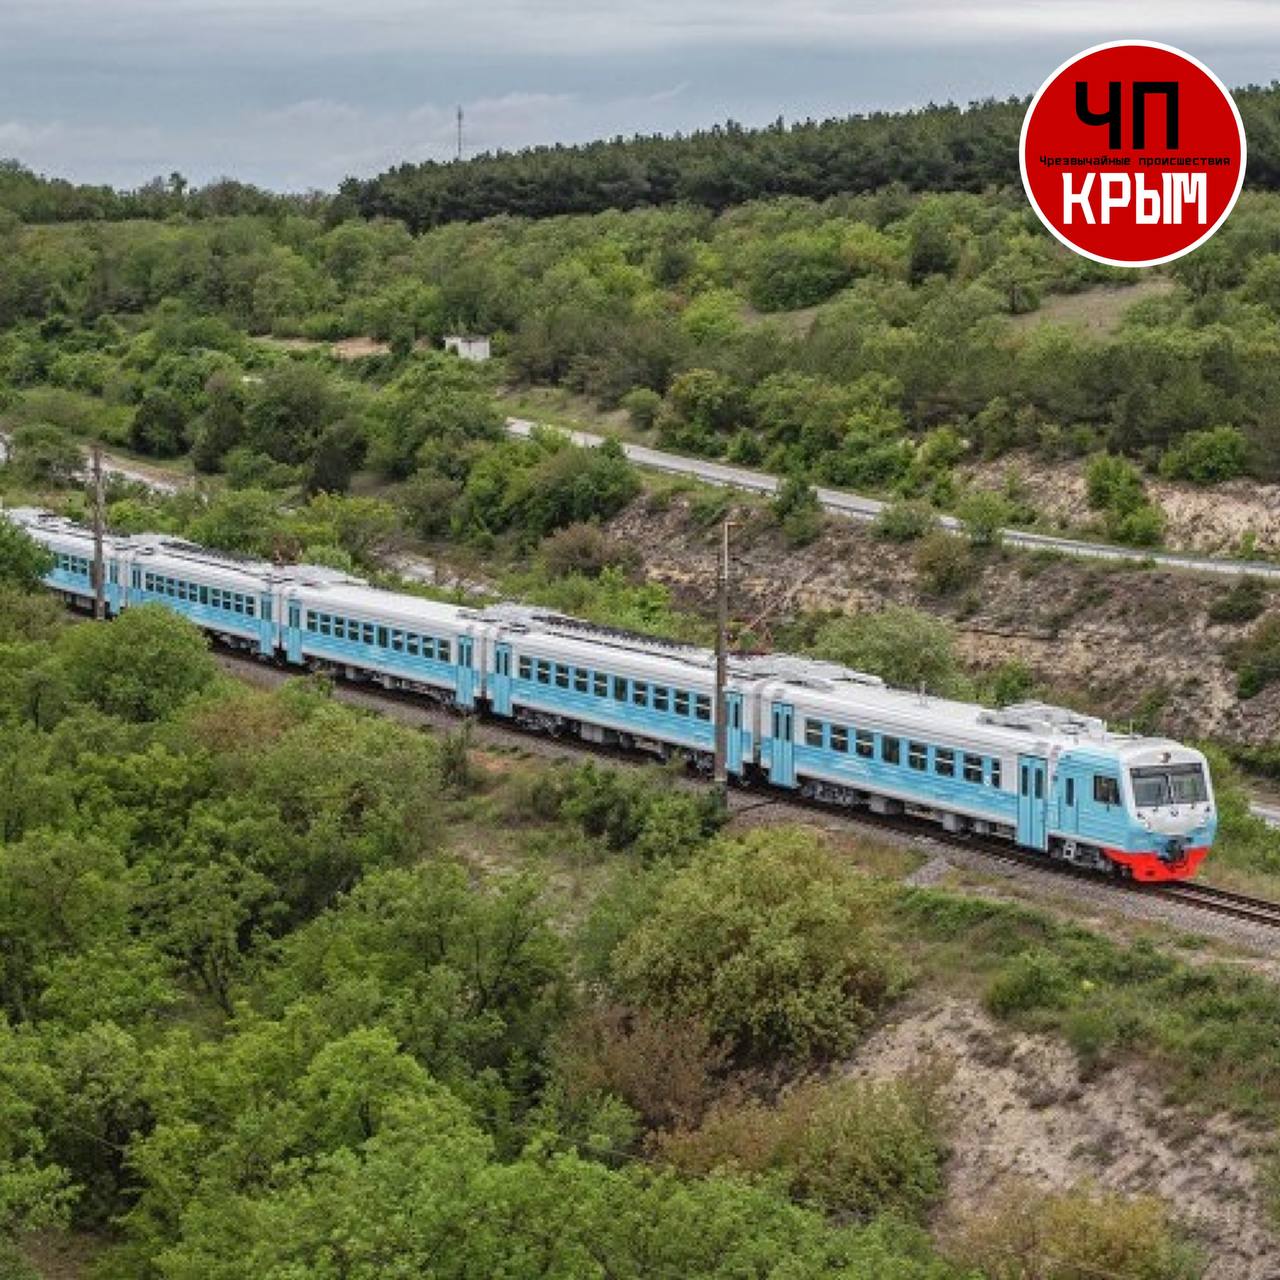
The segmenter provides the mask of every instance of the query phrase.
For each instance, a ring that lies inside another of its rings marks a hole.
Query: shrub
[[[732,840],[722,838],[664,886],[652,913],[621,943],[614,956],[614,982],[624,997],[666,1018],[697,1018],[745,1058],[780,1054],[801,1059],[846,1051],[873,1013],[899,991],[905,976],[900,956],[876,927],[881,890],[845,867],[804,832],[761,832]]]
[[[771,505],[771,510],[781,526],[785,538],[790,545],[798,547],[812,543],[821,533],[826,519],[814,488],[804,477],[793,475],[783,480]]]
[[[776,1107],[734,1098],[714,1108],[700,1128],[662,1136],[655,1144],[660,1154],[685,1174],[704,1175],[717,1171],[780,1175],[792,1195],[818,1204],[829,1213],[867,1218],[885,1211],[916,1218],[937,1198],[941,1189],[941,1162],[945,1151],[939,1131],[935,1088],[930,1083],[904,1079],[885,1081],[846,1080],[802,1085],[785,1094]]]
[[[602,768],[590,762],[568,776],[563,785],[559,814],[580,824],[587,836],[603,840],[609,849],[629,852],[643,860],[686,856],[721,827],[725,816],[713,792],[703,790],[693,791],[657,786],[650,778],[636,772]]]
[[[971,544],[976,547],[987,548],[999,546],[1002,540],[1003,530],[1009,519],[1010,513],[1009,504],[1000,493],[990,490],[977,490],[966,495],[957,506],[956,513]]]
[[[1242,576],[1208,606],[1207,615],[1210,621],[1217,623],[1241,623],[1253,621],[1265,610],[1267,599],[1267,585],[1262,579],[1251,576]]]
[[[1190,432],[1169,448],[1160,460],[1160,473],[1167,478],[1186,480],[1198,485],[1207,486],[1230,480],[1245,474],[1249,460],[1249,443],[1244,434],[1234,427],[1220,426],[1210,430]]]
[[[1280,677],[1280,616],[1272,615],[1261,619],[1249,634],[1228,651],[1228,660],[1237,673],[1237,693],[1242,700],[1252,697]]]
[[[1103,1275],[1113,1280],[1195,1280],[1202,1272],[1197,1254],[1177,1235],[1165,1205],[1155,1197],[1128,1197],[1083,1186],[1063,1192],[1045,1192],[1015,1184],[993,1199],[989,1207],[968,1219],[955,1244],[957,1259],[992,1280],[1076,1280]]]
[[[941,530],[936,530],[923,539],[915,552],[914,565],[927,590],[939,595],[949,594],[972,582],[976,569],[973,555],[964,541]]]
[[[695,1019],[668,1020],[643,1012],[612,1006],[588,1010],[565,1029],[553,1050],[556,1080],[570,1105],[593,1094],[612,1093],[624,1100],[650,1129],[697,1125],[713,1101],[728,1050],[713,1040],[703,1023]]]
[[[1125,514],[1145,504],[1145,489],[1140,475],[1135,467],[1126,459],[1112,454],[1099,454],[1091,460],[1086,470],[1086,486],[1089,505],[1096,510]]]
[[[890,683],[905,688],[923,687],[939,694],[956,689],[959,673],[953,632],[946,622],[909,607],[895,607],[872,613],[833,618],[819,628],[809,648],[813,655],[878,675]]]
[[[648,387],[636,387],[622,397],[621,406],[627,411],[632,425],[639,429],[647,430],[652,428],[663,403],[661,395]]]
[[[0,583],[26,591],[35,589],[39,586],[42,576],[53,567],[54,557],[44,546],[33,539],[23,530],[0,515]]]
[[[635,550],[603,532],[596,524],[575,523],[553,533],[543,540],[538,551],[546,570],[552,577],[563,577],[574,573],[595,579],[609,566],[634,568],[638,556]]]
[[[920,539],[936,528],[937,519],[932,507],[928,503],[917,500],[899,500],[884,506],[873,525],[876,535],[888,541],[903,543]]]
[[[111,714],[133,723],[160,720],[189,698],[212,685],[218,671],[203,636],[194,626],[161,605],[146,604],[128,609],[112,624],[88,624],[68,629],[60,638],[59,663],[75,695]]]
[[[1070,988],[1070,977],[1064,964],[1052,952],[1033,950],[1016,955],[991,982],[985,996],[985,1004],[995,1015],[1002,1016],[1044,1007],[1058,1007],[1066,1003]]]
[[[1133,546],[1157,546],[1163,540],[1165,529],[1165,518],[1162,510],[1153,503],[1145,503],[1124,512],[1113,511],[1108,514],[1106,525],[1108,536],[1118,542]]]

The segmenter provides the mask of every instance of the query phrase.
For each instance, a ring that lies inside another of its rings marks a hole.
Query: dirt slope
[[[1084,1081],[1074,1052],[1059,1041],[1013,1032],[994,1023],[979,1007],[955,998],[908,1008],[871,1037],[850,1067],[853,1074],[889,1078],[920,1067],[938,1066],[953,1073],[943,1092],[954,1125],[944,1201],[936,1224],[945,1237],[950,1223],[989,1204],[994,1190],[1010,1179],[1029,1181],[1038,1188],[1065,1189],[1083,1180],[1127,1194],[1156,1194],[1166,1201],[1211,1259],[1204,1280],[1273,1280],[1280,1272],[1280,1243],[1266,1219],[1250,1154],[1265,1139],[1221,1115],[1207,1121],[1165,1104],[1154,1087],[1123,1066]]]

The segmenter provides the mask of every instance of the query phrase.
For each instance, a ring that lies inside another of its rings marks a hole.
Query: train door
[[[287,661],[299,665],[303,663],[301,633],[301,607],[298,601],[290,599],[287,603],[287,613],[285,633],[285,645]]]
[[[1062,777],[1059,808],[1059,829],[1066,834],[1076,834],[1079,829],[1079,782],[1075,776],[1069,773]]]
[[[456,698],[458,705],[467,708],[473,707],[475,700],[474,643],[471,636],[459,636],[457,643]]]
[[[795,786],[794,747],[794,708],[789,704],[777,702],[772,704],[771,728],[771,757],[770,780],[776,784],[788,786]]]
[[[1019,844],[1041,850],[1046,849],[1046,762],[1039,757],[1019,756],[1019,797],[1017,839]]]
[[[273,593],[268,590],[260,593],[259,598],[259,651],[261,655],[268,656],[274,654],[275,640],[273,610]]]
[[[495,714],[510,716],[512,712],[512,692],[511,688],[512,660],[511,646],[507,643],[497,643],[495,651],[494,669],[491,696],[492,709]]]
[[[743,698],[741,693],[736,691],[726,691],[727,735],[727,768],[730,773],[741,774],[743,766]]]

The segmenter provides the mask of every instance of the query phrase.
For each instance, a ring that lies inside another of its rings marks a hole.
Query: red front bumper
[[[1209,846],[1187,848],[1183,859],[1178,862],[1164,861],[1156,852],[1129,852],[1104,847],[1104,852],[1109,859],[1130,869],[1133,880],[1146,882],[1191,879],[1209,851]]]

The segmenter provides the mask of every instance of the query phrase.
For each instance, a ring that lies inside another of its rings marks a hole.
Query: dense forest
[[[0,223],[0,415],[36,471],[57,465],[41,453],[92,434],[159,459],[181,458],[241,489],[341,492],[361,470],[398,487],[420,534],[452,532],[481,544],[519,530],[537,540],[565,521],[524,511],[536,489],[523,483],[540,447],[502,442],[497,387],[560,386],[607,410],[624,407],[635,435],[790,475],[960,509],[972,496],[956,478],[960,465],[1014,451],[1092,459],[1090,492],[1102,536],[1147,545],[1162,539],[1161,513],[1145,499],[1143,470],[1206,485],[1243,475],[1276,479],[1280,422],[1280,204],[1275,196],[1248,192],[1214,241],[1123,302],[1134,277],[1071,255],[1046,236],[1019,193],[914,195],[898,185],[867,195],[751,202],[718,215],[695,207],[455,224],[414,236],[401,222],[350,220],[333,227],[301,213],[57,226]],[[1094,329],[1041,320],[1046,307],[1069,295],[1109,297],[1116,320]],[[480,371],[429,350],[457,329],[492,333],[499,359]],[[600,474],[568,504],[577,520],[610,514],[627,490]],[[381,340],[386,346],[348,363],[279,340],[327,341],[353,334]],[[1037,518],[1015,493],[982,496],[1006,522]],[[567,450],[554,468],[594,467]]]
[[[1017,142],[1027,99],[1014,99],[888,112],[749,129],[732,122],[686,135],[619,138],[572,146],[540,146],[513,153],[488,153],[461,161],[402,164],[372,179],[348,178],[335,196],[280,197],[225,179],[194,190],[177,173],[128,192],[41,179],[17,166],[0,167],[0,206],[31,222],[156,218],[312,209],[331,222],[353,215],[395,218],[415,232],[454,221],[475,221],[497,216],[541,217],[686,204],[717,212],[749,201],[785,195],[822,199],[900,184],[913,191],[977,191],[1018,184]],[[1248,179],[1255,189],[1276,189],[1280,182],[1280,88],[1248,86],[1235,93],[1249,140]]]

